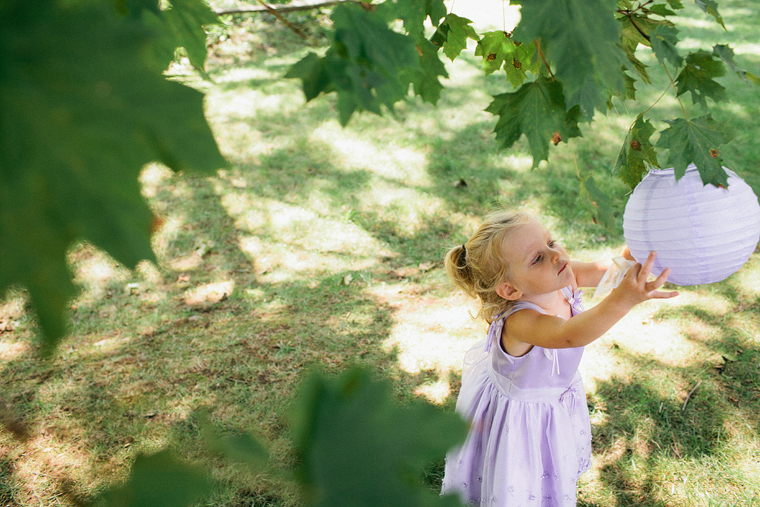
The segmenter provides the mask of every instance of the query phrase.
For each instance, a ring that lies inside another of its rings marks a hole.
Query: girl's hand
[[[652,299],[663,299],[675,297],[679,294],[677,291],[657,291],[666,281],[671,271],[670,268],[666,268],[653,282],[647,282],[656,257],[656,252],[650,252],[648,257],[643,266],[638,263],[631,267],[618,287],[608,296],[631,308],[637,304]]]
[[[632,255],[628,246],[626,245],[622,251],[621,251],[620,255],[628,260],[635,261],[635,259]]]

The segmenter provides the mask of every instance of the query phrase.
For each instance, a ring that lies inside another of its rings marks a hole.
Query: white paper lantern
[[[718,282],[735,272],[749,259],[760,239],[760,206],[752,188],[732,171],[724,168],[729,176],[727,189],[703,184],[696,166],[691,163],[682,178],[676,181],[673,169],[653,170],[638,184],[626,205],[623,224],[625,240],[634,258],[642,264],[650,251],[657,251],[657,257],[652,272],[657,275],[669,267],[672,271],[668,281],[678,285],[694,285]]]

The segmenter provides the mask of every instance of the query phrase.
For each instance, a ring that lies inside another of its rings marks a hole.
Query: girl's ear
[[[522,292],[518,290],[507,282],[503,282],[496,287],[496,293],[501,297],[506,300],[510,301],[514,301],[518,299],[522,296]]]

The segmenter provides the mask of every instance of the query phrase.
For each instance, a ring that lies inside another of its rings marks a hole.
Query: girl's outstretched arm
[[[600,282],[604,274],[612,264],[612,260],[601,260],[603,261],[591,262],[570,261],[570,263],[576,279],[577,287],[596,287]]]
[[[590,262],[571,261],[571,266],[576,277],[577,287],[595,287],[599,285],[603,276],[607,270],[612,264],[612,260],[600,260],[602,261]],[[620,254],[622,256],[629,260],[634,260],[627,245],[626,245]]]
[[[632,309],[637,304],[650,299],[660,299],[671,298],[679,294],[675,292],[657,291],[667,280],[670,270],[666,268],[657,279],[651,282],[647,282],[656,254],[652,251],[643,266],[637,263],[630,269],[621,283],[610,295],[593,308],[577,315],[568,320],[531,310],[522,310],[509,317],[502,338],[504,348],[508,350],[521,342],[546,348],[567,348],[583,346],[599,338]]]

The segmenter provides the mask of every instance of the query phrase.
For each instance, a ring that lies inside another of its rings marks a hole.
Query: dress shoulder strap
[[[497,315],[490,325],[484,351],[489,352],[495,340],[498,340],[502,333],[505,321],[509,316],[518,311],[526,309],[531,309],[546,314],[546,311],[539,306],[533,303],[525,301],[518,301],[513,304],[505,311]]]
[[[490,325],[485,346],[485,352],[490,352],[493,342],[501,336],[506,318],[518,311],[526,309],[531,309],[544,314],[548,313],[543,308],[533,303],[525,301],[517,301],[504,311],[496,316]],[[561,292],[571,306],[573,316],[584,311],[581,301],[582,291],[577,289],[574,291],[570,285],[561,289]]]

